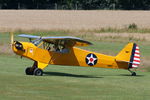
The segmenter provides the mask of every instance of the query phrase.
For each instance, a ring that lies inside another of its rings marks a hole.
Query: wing
[[[62,45],[66,45],[70,47],[75,46],[86,46],[91,45],[93,44],[89,42],[76,37],[66,36],[59,36],[53,37],[55,36],[49,37],[43,37],[31,35],[22,34],[17,36],[28,38],[31,39],[41,39],[45,42],[49,43]]]
[[[30,35],[23,34],[22,34],[18,35],[18,36],[31,39],[40,39],[42,37],[38,36]]]
[[[76,37],[66,36],[58,36],[56,37],[42,37],[43,41],[50,43],[57,43],[62,45],[66,44],[64,45],[73,46],[86,46],[91,45],[93,44],[89,42]]]

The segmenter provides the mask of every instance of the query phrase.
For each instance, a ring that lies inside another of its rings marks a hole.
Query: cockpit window
[[[69,49],[62,45],[59,45],[57,44],[44,42],[43,44],[43,48],[49,51],[61,53],[68,53],[69,51]]]
[[[35,39],[37,40],[33,40],[32,43],[36,46],[37,46],[43,41],[40,39]]]
[[[49,51],[61,53],[69,53],[69,48],[66,47],[68,46],[65,46],[64,42],[63,45],[61,41],[61,43],[51,43],[45,42],[40,39],[37,39],[31,42],[36,46],[38,46],[38,48],[45,49]]]

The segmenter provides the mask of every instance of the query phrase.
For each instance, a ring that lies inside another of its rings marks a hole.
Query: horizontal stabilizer
[[[116,60],[116,62],[123,62],[130,63],[132,62],[121,60]]]
[[[116,60],[116,62],[124,62],[134,64],[140,64],[137,62],[132,62],[120,60]]]

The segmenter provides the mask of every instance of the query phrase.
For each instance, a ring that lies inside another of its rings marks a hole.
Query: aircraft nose
[[[17,50],[21,50],[24,51],[22,43],[21,43],[17,41],[15,42],[15,46]]]

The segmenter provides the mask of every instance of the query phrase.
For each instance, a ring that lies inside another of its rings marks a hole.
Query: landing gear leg
[[[129,69],[128,70],[130,73],[131,71],[131,76],[136,76],[136,72],[132,71]]]
[[[35,61],[32,67],[27,67],[25,70],[26,75],[33,75],[34,73],[34,71],[37,67],[37,62]]]

